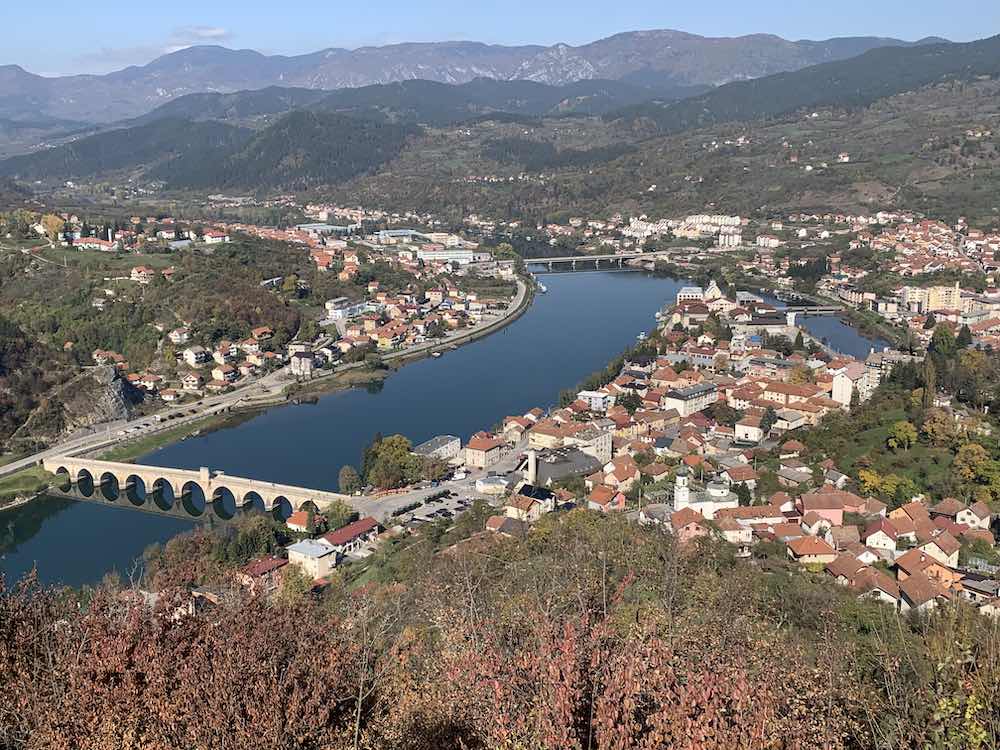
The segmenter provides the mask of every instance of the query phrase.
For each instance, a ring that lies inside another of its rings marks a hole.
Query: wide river
[[[345,464],[358,464],[362,450],[377,433],[405,435],[416,443],[440,434],[455,434],[465,440],[474,432],[495,426],[507,415],[554,404],[561,389],[574,386],[634,342],[636,333],[654,328],[654,313],[672,299],[683,282],[627,272],[587,272],[542,275],[548,293],[537,296],[529,312],[502,331],[439,358],[416,362],[391,375],[378,392],[358,389],[327,394],[318,404],[275,408],[243,424],[168,446],[141,459],[140,463],[187,468],[208,467],[236,475],[336,491],[338,471]],[[44,497],[18,509],[0,513],[0,569],[10,583],[36,566],[42,582],[78,585],[95,583],[113,569],[127,576],[148,545],[164,541],[193,526],[193,522],[118,507]],[[860,357],[882,342],[870,342],[834,317],[803,320],[805,326],[840,350]]]

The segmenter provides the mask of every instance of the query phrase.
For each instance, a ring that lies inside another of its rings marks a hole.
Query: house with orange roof
[[[704,519],[699,513],[688,507],[675,512],[671,514],[670,521],[672,530],[679,542],[683,544],[698,538],[708,537],[711,532]]]
[[[897,579],[901,582],[914,575],[922,573],[938,581],[947,588],[952,588],[960,586],[961,575],[920,549],[914,548],[895,559],[894,564],[896,569]]]
[[[501,439],[491,434],[484,432],[480,432],[472,436],[466,447],[465,454],[465,462],[468,467],[476,469],[486,469],[500,462],[505,454],[507,449],[506,443]]]
[[[837,552],[824,540],[814,536],[804,536],[787,541],[787,551],[789,558],[804,565],[826,565],[837,559]]]
[[[587,497],[587,504],[589,509],[605,513],[612,512],[620,512],[625,510],[626,504],[626,498],[624,493],[606,485],[596,485]]]

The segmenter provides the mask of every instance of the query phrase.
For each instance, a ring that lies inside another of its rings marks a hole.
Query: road
[[[143,438],[237,408],[252,408],[255,404],[262,406],[279,402],[285,387],[294,382],[290,367],[284,367],[224,394],[205,398],[196,403],[169,407],[150,415],[126,421],[122,420],[99,425],[85,434],[77,434],[47,449],[0,466],[0,478],[30,467],[49,457],[60,455],[76,455],[113,446],[130,439]],[[528,292],[527,285],[518,278],[516,295],[504,313],[487,318],[474,327],[449,333],[443,338],[413,347],[383,354],[383,361],[390,363],[417,357],[472,341],[504,326],[523,311]],[[335,368],[334,374],[364,367],[364,363],[354,363]]]
[[[398,494],[369,497],[361,496],[352,499],[352,505],[363,515],[371,516],[381,521],[391,517],[393,512],[399,509],[418,502],[423,503],[429,498],[444,491],[450,491],[458,495],[450,504],[457,504],[458,499],[466,498],[471,500],[482,499],[489,500],[494,499],[477,491],[475,486],[477,480],[492,474],[500,476],[505,476],[514,470],[520,462],[519,456],[527,449],[527,438],[523,438],[519,443],[513,446],[508,454],[497,464],[486,471],[482,470],[471,472],[463,479],[441,482],[437,487],[426,487]],[[414,511],[415,515],[420,516],[422,511]],[[439,507],[447,507],[447,502]]]

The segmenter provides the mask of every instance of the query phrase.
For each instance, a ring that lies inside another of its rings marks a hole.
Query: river
[[[541,277],[549,293],[537,295],[530,310],[504,330],[436,359],[418,360],[390,376],[376,393],[361,388],[327,394],[315,405],[277,407],[236,426],[173,444],[140,459],[140,463],[194,469],[204,466],[242,476],[336,491],[339,469],[345,464],[358,464],[362,450],[377,433],[405,435],[416,443],[440,434],[455,434],[465,440],[476,431],[493,427],[505,416],[556,403],[559,393],[599,369],[636,339],[636,333],[653,329],[655,312],[672,299],[683,282],[628,272],[551,273]],[[97,582],[112,569],[126,576],[149,544],[163,542],[194,525],[191,521],[91,503],[44,497],[21,508],[0,513],[0,569],[11,582],[37,566],[40,581],[78,586]],[[812,317],[802,321],[809,331],[842,351],[862,357],[875,345],[835,317]]]
[[[276,408],[237,426],[176,443],[140,459],[140,463],[188,468],[208,467],[238,475],[336,491],[339,469],[345,464],[358,464],[362,450],[376,434],[404,434],[415,443],[439,434],[455,434],[464,440],[478,430],[491,428],[507,416],[556,402],[561,389],[574,385],[605,364],[635,340],[636,333],[653,329],[655,312],[674,297],[682,282],[627,272],[586,272],[543,275],[548,293],[537,295],[529,311],[504,330],[438,358],[411,363],[387,378],[379,392],[371,393],[364,389],[335,392],[321,398],[317,404]],[[165,541],[194,524],[188,521],[93,503],[44,498],[0,515],[0,568],[10,581],[19,578],[36,564],[41,581],[78,585],[94,583],[111,569],[126,574],[148,544]]]

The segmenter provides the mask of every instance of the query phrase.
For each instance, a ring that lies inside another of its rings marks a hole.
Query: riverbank
[[[40,466],[34,466],[7,477],[0,479],[0,512],[23,506],[32,500],[39,494],[46,491],[55,477],[47,472]]]
[[[318,396],[380,382],[407,364],[430,357],[434,352],[456,349],[497,332],[517,320],[529,309],[534,298],[534,286],[531,279],[519,279],[512,307],[487,324],[439,341],[428,342],[417,347],[385,354],[381,359],[390,367],[374,369],[362,362],[337,369],[308,381],[280,384],[277,392],[262,397],[239,399],[222,411],[138,437],[115,438],[98,443],[88,450],[75,449],[73,453],[111,461],[132,462],[141,457],[175,444],[187,438],[237,426],[274,407],[287,405],[303,398]],[[19,505],[27,503],[50,485],[39,478],[40,466],[36,464],[25,467],[0,479],[0,504],[17,500]],[[9,463],[25,461],[25,457],[10,457]]]

